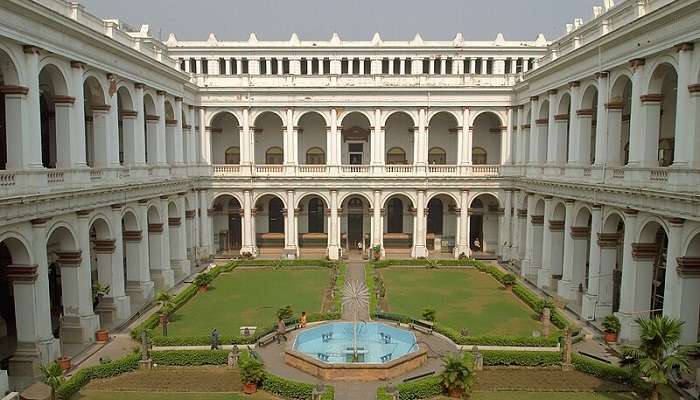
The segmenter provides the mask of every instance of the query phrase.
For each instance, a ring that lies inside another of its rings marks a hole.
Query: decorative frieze
[[[5,267],[7,279],[11,282],[22,283],[32,283],[36,281],[38,277],[38,265],[28,265],[14,264],[12,265],[8,265]]]
[[[677,272],[680,277],[685,278],[700,278],[700,257],[676,257],[677,265]]]
[[[116,248],[116,240],[112,239],[96,239],[92,241],[92,245],[95,252],[99,254],[113,254]]]
[[[126,242],[140,242],[142,239],[142,231],[140,230],[124,230],[122,233],[123,240]]]
[[[563,220],[550,220],[549,223],[549,228],[551,232],[562,232],[564,231],[565,221]]]
[[[632,243],[632,256],[635,261],[654,261],[658,255],[659,247],[658,243]]]
[[[75,251],[61,251],[55,252],[58,258],[56,261],[60,266],[62,268],[74,268],[79,267],[82,261],[82,250],[77,250]]]

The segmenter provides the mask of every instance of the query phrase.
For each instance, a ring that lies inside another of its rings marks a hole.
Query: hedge
[[[441,384],[441,380],[439,376],[433,376],[431,377],[425,378],[410,382],[399,384],[397,388],[400,400],[410,400],[430,398],[440,395],[444,392]]]
[[[572,365],[576,370],[607,380],[609,380],[624,384],[631,385],[635,384],[635,377],[629,370],[616,366],[597,361],[578,354],[572,353]]]
[[[384,387],[381,387],[377,389],[376,398],[376,400],[393,400],[393,396],[389,395]]]
[[[347,267],[345,263],[337,263],[337,272],[336,279],[334,285],[334,310],[339,313],[342,312],[342,293],[345,283],[345,279],[346,275]]]
[[[181,366],[221,365],[226,365],[228,360],[228,351],[224,350],[170,350],[166,351],[154,351],[150,353],[152,359],[154,364],[162,365]]]
[[[509,366],[532,367],[541,367],[560,366],[562,361],[562,356],[560,352],[521,351],[489,351],[482,351],[483,361],[484,366]]]
[[[135,371],[138,367],[138,363],[140,356],[136,354],[132,354],[121,359],[112,361],[107,363],[82,369],[78,371],[69,379],[62,384],[56,391],[57,398],[64,400],[69,400],[93,379],[107,378],[116,376],[126,372]]]
[[[313,384],[304,383],[291,381],[268,373],[266,373],[265,378],[262,383],[261,389],[265,391],[285,398],[303,400],[311,400],[314,386]]]

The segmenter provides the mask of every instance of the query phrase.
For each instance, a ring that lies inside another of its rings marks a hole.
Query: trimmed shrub
[[[322,394],[321,399],[322,400],[334,400],[334,387],[332,386],[327,386],[325,392]]]
[[[597,361],[574,353],[572,356],[572,364],[575,369],[582,372],[593,375],[602,379],[613,381],[624,384],[631,385],[635,383],[635,379],[633,375],[630,371],[623,368]]]
[[[268,373],[266,373],[261,388],[263,390],[279,396],[291,399],[306,400],[310,400],[312,396],[314,385],[305,383],[291,381]]]
[[[64,400],[69,400],[93,379],[107,378],[116,376],[126,372],[137,370],[140,356],[136,354],[133,354],[120,359],[96,366],[84,368],[75,373],[72,377],[62,384],[56,391],[57,398]]]
[[[213,365],[227,365],[228,351],[224,350],[173,350],[171,351],[154,351],[150,353],[154,364],[177,366],[190,366]]]
[[[534,367],[545,367],[561,365],[562,358],[561,353],[557,352],[520,351],[497,351],[482,351],[484,365],[491,366],[511,366]]]
[[[411,400],[431,398],[439,395],[443,393],[443,389],[441,384],[441,380],[439,376],[433,376],[401,384],[397,386],[400,400]]]

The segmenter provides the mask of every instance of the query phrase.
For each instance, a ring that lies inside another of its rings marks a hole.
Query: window
[[[486,150],[480,147],[475,147],[472,151],[472,164],[475,165],[483,165],[487,164],[487,154]]]
[[[533,69],[534,59],[535,58],[531,58],[529,59],[528,60],[528,70],[532,70]]]
[[[424,74],[428,74],[429,73],[430,65],[430,59],[428,58],[424,58],[423,61],[422,73]]]
[[[474,60],[475,62],[475,74],[479,75],[482,74],[482,61],[484,61],[480,58],[478,58]]]
[[[226,73],[226,59],[224,58],[219,58],[219,74],[221,75],[225,75]]]
[[[389,59],[387,58],[383,58],[381,64],[381,73],[384,74],[388,74],[389,72]]]
[[[516,73],[520,73],[523,72],[523,58],[518,58],[516,61]]]
[[[388,233],[403,233],[403,206],[402,201],[398,198],[393,198],[388,201],[387,207],[387,229]]]
[[[281,148],[277,147],[272,147],[267,150],[265,157],[265,163],[271,165],[279,165],[283,164],[283,152]]]
[[[305,58],[301,58],[300,63],[300,74],[303,75],[308,75],[309,71],[308,70],[308,66],[307,59]]]
[[[396,74],[400,74],[401,60],[400,58],[396,58],[394,59],[393,68],[393,73]]]
[[[330,72],[331,66],[330,68],[331,63],[329,58],[324,58],[323,61],[323,74],[326,75],[330,74],[331,70]]]
[[[283,58],[282,61],[282,73],[286,75],[290,74],[290,63],[288,58]]]
[[[208,74],[208,60],[205,58],[201,58],[202,71],[200,72],[203,74]]]
[[[348,143],[348,151],[349,161],[348,159],[350,165],[363,165],[363,154],[364,148],[363,143]]]
[[[509,58],[505,60],[505,69],[504,73],[507,74],[508,74],[511,72],[512,60],[513,59]]]
[[[371,74],[371,61],[369,58],[365,58],[364,61],[364,74],[367,75]]]
[[[271,74],[274,75],[278,75],[279,73],[278,64],[278,60],[275,58],[271,58],[270,63],[271,61]]]
[[[319,74],[319,62],[318,58],[312,58],[312,74],[317,75]]]
[[[439,58],[435,58],[433,62],[434,64],[434,74],[442,74],[443,72],[441,69],[441,59]]]
[[[353,74],[355,74],[355,75],[359,74],[360,68],[360,60],[359,58],[355,58],[352,60],[353,70]]]
[[[186,69],[186,65],[184,57],[179,59],[180,69],[183,71],[187,70]]]
[[[321,148],[317,147],[312,147],[307,151],[306,156],[306,164],[313,165],[321,165],[325,164],[325,153]]]
[[[465,74],[469,74],[470,73],[471,63],[471,59],[469,58],[465,58],[464,60],[464,64],[463,69]]]
[[[493,74],[493,66],[494,62],[493,58],[490,58],[486,60],[486,74],[490,75]]]
[[[267,66],[266,59],[264,58],[260,58],[259,61],[259,74],[262,75],[266,75],[267,73]]]
[[[409,75],[412,74],[412,62],[411,58],[407,58],[405,61],[405,74]]]
[[[231,66],[230,69],[230,73],[231,75],[235,75],[238,74],[238,68],[237,61],[235,58],[231,58],[230,61]]]
[[[244,74],[248,74],[249,72],[249,61],[247,58],[243,58],[242,60],[241,73]]]
[[[240,148],[237,146],[232,146],[234,147],[229,147],[225,152],[225,164],[240,164]]]
[[[324,205],[321,199],[315,197],[309,201],[308,210],[308,233],[324,233]]]
[[[386,161],[387,165],[407,165],[406,155],[405,151],[399,147],[392,147],[387,153],[387,159]]]
[[[349,72],[349,66],[348,59],[346,58],[342,58],[341,61],[341,74],[348,74]]]
[[[194,58],[190,58],[189,62],[190,64],[190,72],[196,74],[197,72],[197,66],[196,59]]]
[[[434,147],[429,150],[428,159],[428,163],[432,165],[446,165],[446,153],[444,149],[438,147]]]
[[[453,60],[452,58],[447,58],[445,64],[445,74],[452,74],[452,70]]]
[[[279,198],[275,197],[269,200],[268,207],[268,233],[284,233],[284,219],[283,210],[284,206],[282,202]]]

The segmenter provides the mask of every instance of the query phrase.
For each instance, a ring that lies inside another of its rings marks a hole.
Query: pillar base
[[[538,270],[536,286],[541,289],[548,288],[550,287],[551,283],[551,268],[542,268]]]
[[[249,253],[251,257],[254,257],[256,253],[255,249],[253,246],[247,245],[245,245],[241,247],[240,253],[243,257],[243,255]]]
[[[105,297],[101,299],[94,311],[99,315],[101,324],[103,328],[110,326],[115,326],[129,318],[131,314],[130,300],[128,296],[122,296],[118,297]]]
[[[424,258],[428,256],[428,254],[427,247],[423,245],[414,245],[412,251],[412,257],[415,258]]]
[[[468,245],[456,245],[454,249],[454,257],[458,259],[460,255],[464,254],[464,256],[469,257],[470,255],[470,250]]]
[[[100,318],[95,314],[84,316],[64,316],[62,334],[64,343],[75,344],[80,344],[91,343],[95,341],[95,333],[100,327]]]
[[[150,301],[154,296],[154,287],[155,285],[153,281],[140,282],[136,281],[128,281],[126,287],[126,295],[130,298],[131,302],[131,306],[132,310],[137,310]]]
[[[582,304],[581,319],[588,321],[594,321],[597,317],[597,310],[598,296],[592,294],[584,293],[582,300]]]
[[[522,259],[520,265],[520,276],[523,277],[524,277],[529,274],[530,266],[530,260],[528,259]]]
[[[330,260],[338,260],[340,259],[341,251],[340,247],[336,245],[329,245],[327,249],[327,255]]]
[[[151,278],[155,285],[155,290],[168,290],[174,286],[174,272],[170,269],[160,269],[158,270],[150,270]]]
[[[639,315],[625,313],[621,312],[614,313],[618,318],[620,320],[621,328],[619,335],[619,343],[631,342],[635,342],[639,340],[640,330],[639,326],[636,321]]]
[[[40,366],[49,364],[61,356],[59,339],[52,338],[48,340],[37,342],[17,342],[17,349],[9,362],[9,375],[15,377],[35,379],[41,376]]]
[[[4,395],[5,393],[9,392],[9,383],[8,374],[6,370],[0,370],[0,395]]]
[[[577,295],[578,285],[577,285],[570,281],[564,280],[560,280],[558,284],[557,292],[558,296],[559,296],[567,300],[577,300]]]
[[[174,281],[178,282],[190,275],[190,266],[188,260],[170,260],[171,268],[174,274]]]
[[[282,254],[285,259],[292,260],[298,258],[298,249],[295,247],[291,246],[289,247],[285,247]]]

